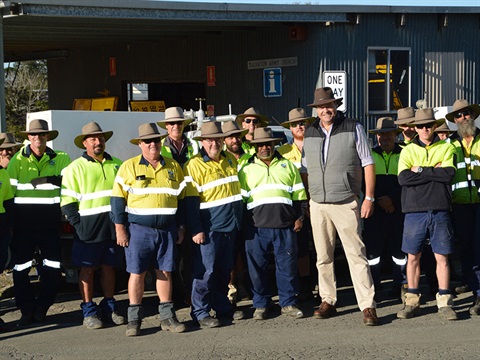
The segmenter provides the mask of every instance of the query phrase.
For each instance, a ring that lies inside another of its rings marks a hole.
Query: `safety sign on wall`
[[[338,109],[339,111],[344,112],[346,111],[346,90],[347,92],[346,85],[346,71],[323,71],[323,81],[324,87],[330,87],[332,90],[335,98],[343,98],[343,103]]]
[[[282,97],[282,73],[281,68],[267,68],[263,70],[264,84],[264,97]]]

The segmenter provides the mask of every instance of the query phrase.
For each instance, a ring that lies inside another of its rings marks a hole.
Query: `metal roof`
[[[5,61],[15,61],[29,59],[64,56],[65,49],[76,47],[85,47],[134,41],[161,41],[161,39],[188,36],[200,32],[251,31],[260,26],[267,26],[277,23],[289,24],[325,22],[348,22],[349,14],[362,13],[480,13],[480,8],[470,7],[418,7],[384,6],[283,5],[174,2],[139,0],[28,0],[23,2],[7,1],[0,1],[0,8],[3,7],[3,36]]]

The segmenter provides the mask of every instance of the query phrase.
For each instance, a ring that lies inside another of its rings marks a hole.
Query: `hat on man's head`
[[[415,111],[413,107],[407,107],[405,108],[399,109],[397,113],[397,120],[393,122],[398,125],[405,125],[413,121],[415,117]]]
[[[158,138],[161,139],[167,136],[167,134],[161,134],[158,129],[157,125],[154,123],[147,123],[139,126],[138,129],[139,136],[130,140],[132,144],[138,145],[140,141],[144,141],[145,140]]]
[[[249,142],[252,144],[264,143],[271,142],[278,143],[283,139],[279,138],[275,138],[272,129],[271,129],[267,127],[263,128],[256,128],[253,135],[254,139]]]
[[[183,110],[181,107],[170,107],[165,110],[165,119],[158,122],[157,123],[161,128],[166,129],[166,124],[170,122],[174,122],[183,121],[183,126],[185,127],[189,125],[193,120],[194,119],[187,119],[184,117]]]
[[[82,134],[79,135],[75,137],[74,142],[76,146],[82,149],[85,149],[85,145],[84,147],[83,142],[85,140],[87,136],[92,135],[104,135],[105,141],[107,141],[112,137],[113,133],[113,131],[103,131],[98,123],[97,123],[93,121],[82,127]]]
[[[435,119],[433,109],[431,108],[426,108],[422,109],[418,109],[415,113],[415,116],[414,121],[407,124],[408,126],[413,127],[419,125],[431,123],[436,123],[434,124],[439,125],[443,123],[444,121],[443,119],[437,120]]]
[[[24,139],[28,139],[28,135],[31,134],[47,133],[48,135],[48,140],[54,140],[58,135],[59,134],[57,130],[49,130],[48,127],[48,123],[46,120],[40,119],[34,119],[29,122],[27,126],[27,130],[25,131],[20,131],[19,133]]]
[[[21,143],[17,143],[12,133],[7,132],[5,133],[0,133],[0,149],[8,149],[14,147],[20,146],[23,144]]]
[[[445,120],[444,123],[443,123],[434,130],[434,132],[445,133],[453,133],[456,131],[449,128],[447,123]],[[444,120],[446,119],[442,119],[440,120]]]
[[[397,134],[401,133],[403,129],[399,129],[395,124],[392,118],[390,117],[382,117],[377,120],[376,128],[374,129],[368,130],[368,132],[373,134],[384,133],[393,131]]]
[[[334,97],[333,90],[329,87],[322,87],[324,88],[319,88],[315,89],[314,96],[314,100],[312,104],[309,104],[306,106],[311,107],[316,107],[330,103],[335,102],[338,108],[343,102],[343,97],[337,98]]]
[[[459,99],[454,102],[452,112],[446,114],[446,119],[453,122],[455,121],[455,115],[460,112],[464,111],[468,109],[469,110],[473,113],[472,119],[476,119],[480,114],[480,105],[476,104],[469,104],[466,100],[462,99]]]
[[[258,110],[253,107],[249,107],[243,114],[237,115],[235,121],[240,125],[246,117],[254,117],[258,119],[259,119],[261,126],[264,127],[268,125],[269,124],[269,120],[267,116],[260,114]]]
[[[280,125],[281,125],[286,128],[290,128],[290,124],[301,121],[310,122],[311,122],[316,118],[312,117],[307,117],[303,108],[295,108],[289,111],[289,120],[281,123]]]
[[[232,136],[237,134],[241,137],[243,137],[248,131],[248,129],[240,129],[239,124],[234,121],[226,121],[228,122],[223,122],[223,124],[222,128],[224,136],[227,137]]]
[[[200,129],[201,134],[193,138],[195,140],[201,140],[209,138],[221,138],[225,137],[225,136],[222,130],[221,123],[217,121],[208,121],[210,122],[205,122],[202,124],[201,131]]]

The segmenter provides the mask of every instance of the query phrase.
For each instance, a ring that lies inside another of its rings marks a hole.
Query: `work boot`
[[[48,309],[44,309],[44,308],[40,306],[36,306],[35,310],[33,314],[33,319],[35,322],[42,323],[45,321]]]
[[[438,312],[441,317],[446,320],[458,320],[458,317],[456,313],[452,308],[453,304],[453,296],[450,294],[440,295],[438,292],[436,295],[437,304],[438,308]]]
[[[127,311],[127,316],[128,320],[126,332],[126,336],[140,336],[140,329],[142,321],[143,315],[143,308],[141,304],[130,304]]]
[[[404,319],[405,319],[411,318],[419,314],[420,309],[420,299],[421,295],[419,294],[409,293],[407,292],[405,296],[405,300],[403,309],[397,313],[397,318]]]
[[[126,323],[125,317],[119,314],[116,310],[116,300],[113,298],[105,298],[100,302],[99,306],[101,310],[101,321],[108,323],[112,323],[116,325],[122,325]]]
[[[102,322],[97,316],[98,315],[94,315],[86,317],[85,317],[83,321],[83,326],[90,330],[97,329],[99,329],[103,327],[103,323]]]
[[[18,327],[24,327],[29,325],[33,323],[34,319],[33,318],[33,313],[29,311],[25,311],[27,312],[23,312],[17,324]]]
[[[473,301],[473,305],[470,309],[469,307],[469,314],[472,315],[480,315],[480,296],[476,296],[474,302]]]
[[[256,320],[263,320],[267,319],[268,315],[268,309],[266,308],[256,308],[253,315],[253,319]]]
[[[294,306],[286,306],[281,309],[281,314],[287,316],[287,317],[291,317],[297,319],[302,318],[304,314],[303,313],[297,306],[293,305]]]
[[[363,311],[364,316],[363,319],[363,323],[368,326],[374,326],[378,324],[378,319],[375,308],[365,308]]]
[[[210,316],[208,316],[204,318],[198,320],[198,322],[201,328],[212,328],[219,327],[221,326],[221,322],[217,319],[214,318]]]
[[[169,331],[176,333],[180,333],[186,331],[185,325],[177,321],[173,302],[161,302],[158,307],[159,314],[160,318],[160,323],[162,330]]]

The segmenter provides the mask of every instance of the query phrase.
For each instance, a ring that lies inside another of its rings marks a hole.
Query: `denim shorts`
[[[74,240],[72,247],[72,263],[74,266],[85,267],[96,267],[102,265],[106,265],[115,267],[119,267],[121,263],[121,257],[122,249],[113,241],[105,241],[97,243],[89,243],[79,240]]]
[[[128,273],[139,274],[143,273],[153,265],[155,269],[170,272],[175,269],[176,245],[175,246],[176,227],[173,226],[169,229],[158,229],[135,224],[130,224],[129,228],[130,234],[129,246],[125,248],[126,262],[127,265],[126,269]]]
[[[430,211],[426,212],[410,213],[405,214],[403,237],[402,246],[402,251],[409,254],[417,254],[421,252],[428,239],[429,239],[433,252],[437,254],[446,255],[451,254],[453,250],[453,229],[451,221],[450,213],[446,211]]]

